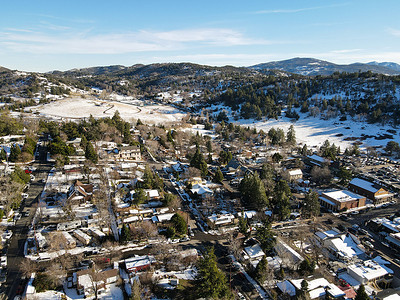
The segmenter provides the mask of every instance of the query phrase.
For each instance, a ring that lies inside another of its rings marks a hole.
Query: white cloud
[[[226,47],[230,46],[253,45],[265,45],[272,44],[273,42],[260,39],[251,39],[246,37],[240,32],[229,29],[219,28],[204,28],[202,29],[174,30],[161,32],[153,31],[143,31],[123,33],[101,34],[95,35],[89,32],[82,32],[72,33],[69,31],[55,33],[41,32],[29,32],[10,30],[0,33],[0,45],[16,52],[24,52],[41,54],[45,53],[56,54],[64,53],[71,54],[117,54],[150,51],[165,51],[186,49],[192,47],[208,45]],[[68,28],[50,28],[63,30]]]
[[[255,14],[284,14],[297,13],[301,12],[308,11],[323,9],[329,8],[340,7],[348,5],[348,3],[342,3],[340,4],[335,4],[323,6],[307,7],[303,8],[291,9],[280,9],[264,10],[256,11]]]
[[[387,28],[387,32],[392,35],[398,37],[400,37],[400,30],[392,28]]]

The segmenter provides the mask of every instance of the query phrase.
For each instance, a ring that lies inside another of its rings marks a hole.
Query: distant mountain
[[[372,61],[374,62],[369,62],[368,65],[373,65],[386,67],[394,70],[400,73],[400,65],[396,63],[390,62],[380,62]]]
[[[4,67],[0,66],[0,72],[5,72],[10,71],[10,70]]]
[[[294,58],[287,60],[277,61],[259,64],[248,67],[251,69],[263,72],[267,70],[275,69],[287,72],[304,75],[330,75],[335,72],[346,72],[351,73],[360,71],[363,72],[370,71],[381,74],[392,75],[400,74],[400,70],[396,70],[387,66],[381,65],[357,63],[346,65],[340,65],[325,61],[312,58]]]

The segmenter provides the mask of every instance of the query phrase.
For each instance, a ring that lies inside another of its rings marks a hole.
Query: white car
[[[21,195],[23,199],[26,199],[30,196],[26,193],[22,193]]]

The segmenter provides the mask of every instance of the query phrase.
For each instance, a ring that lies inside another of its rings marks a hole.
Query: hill
[[[341,65],[322,60],[311,58],[293,58],[293,59],[264,63],[251,66],[248,68],[262,72],[269,70],[275,69],[297,74],[306,75],[330,75],[336,72],[343,72],[352,73],[361,71],[362,72],[370,71],[374,73],[389,75],[393,75],[400,74],[400,70],[396,70],[385,65],[355,63],[347,65]]]

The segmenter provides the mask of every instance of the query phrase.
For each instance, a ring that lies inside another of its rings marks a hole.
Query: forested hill
[[[356,73],[338,73],[328,76],[303,77],[299,76],[285,76],[281,77],[267,76],[264,80],[246,85],[231,87],[211,100],[210,103],[222,103],[232,108],[238,117],[260,120],[264,118],[278,118],[284,109],[287,117],[296,119],[300,117],[299,112],[328,119],[340,116],[343,120],[350,116],[357,116],[359,120],[365,120],[372,123],[381,122],[391,122],[395,125],[399,123],[400,111],[399,92],[400,76],[385,76],[368,72]]]
[[[297,74],[314,76],[317,75],[330,75],[336,72],[345,72],[349,73],[370,71],[376,73],[390,75],[395,75],[400,74],[400,66],[394,63],[382,63],[372,62],[367,64],[361,63],[356,63],[345,65],[336,64],[326,61],[310,58],[293,58],[293,59],[257,64],[249,68],[263,72],[274,69]]]

